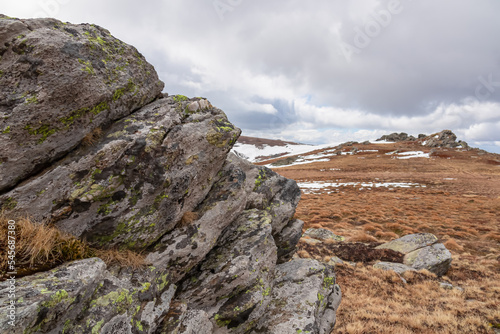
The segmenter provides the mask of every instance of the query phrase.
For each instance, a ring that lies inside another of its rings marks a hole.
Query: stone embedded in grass
[[[451,254],[446,248],[443,244],[439,243],[431,246],[425,247],[414,251],[407,254],[404,259],[404,264],[408,265],[418,270],[426,269],[434,273],[439,276],[444,275],[450,268],[452,259]]]
[[[462,292],[465,290],[462,288],[457,286],[453,286],[453,285],[447,282],[440,282],[440,287],[447,290],[452,290],[454,289]]]
[[[338,257],[336,256],[334,256],[329,260],[328,265],[330,265],[334,266],[338,264],[344,264],[344,261]]]
[[[391,249],[399,252],[405,254],[407,254],[411,252],[424,247],[429,246],[437,242],[438,238],[434,235],[429,233],[420,233],[414,234],[407,235],[376,247],[376,249]]]
[[[343,241],[346,239],[342,236],[339,236],[330,231],[326,229],[320,228],[310,228],[305,231],[305,232],[303,236],[308,236],[311,238],[319,240],[325,240],[332,239],[336,241]]]
[[[277,161],[272,163],[271,165],[274,166],[281,166],[290,165],[294,163],[298,158],[298,156],[291,156],[293,157],[289,157],[282,159],[281,159]]]
[[[420,233],[416,234],[411,234],[378,246],[376,249],[390,249],[405,254],[403,263],[417,270],[426,269],[434,273],[439,276],[443,275],[447,272],[451,265],[451,254],[442,243],[436,243],[438,239],[435,235],[428,233]]]
[[[385,262],[378,262],[372,267],[379,269],[387,270],[391,270],[399,274],[402,274],[407,271],[416,271],[416,269],[401,263]]]

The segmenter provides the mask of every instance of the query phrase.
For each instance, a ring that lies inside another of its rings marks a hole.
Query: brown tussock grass
[[[363,230],[369,232],[375,232],[380,230],[379,227],[377,227],[372,224],[368,224],[363,226]]]
[[[398,235],[392,232],[388,232],[378,231],[374,234],[375,237],[379,239],[390,240],[395,239],[399,237]]]
[[[198,219],[198,213],[189,211],[187,212],[185,212],[179,223],[179,226],[182,227],[190,225],[192,223]]]
[[[353,242],[368,242],[366,243],[373,242],[378,242],[378,239],[373,236],[372,236],[360,231],[361,232],[359,232],[350,238],[350,241]]]
[[[499,312],[495,305],[494,293],[499,291],[492,288],[485,291],[478,288],[469,292],[469,286],[475,283],[471,280],[467,280],[459,285],[466,289],[464,293],[456,289],[450,290],[443,289],[439,285],[440,279],[428,271],[410,272],[403,274],[408,283],[404,284],[400,277],[393,272],[358,266],[354,268],[347,265],[336,265],[338,283],[342,288],[343,300],[337,314],[337,325],[332,333],[482,333],[493,333],[489,324],[497,321]]]
[[[0,260],[0,280],[6,279],[6,273],[10,271],[8,262],[12,260],[8,258],[9,231],[15,231],[9,235],[15,237],[15,267],[18,273],[15,277],[21,277],[42,271],[49,270],[65,262],[94,257],[99,257],[109,265],[116,264],[126,267],[138,268],[146,264],[143,255],[127,250],[122,251],[114,250],[104,250],[92,248],[85,242],[80,240],[68,233],[63,232],[50,224],[37,222],[26,216],[13,219],[4,212],[0,212],[0,243],[1,247]],[[9,220],[15,221],[15,229],[9,229]]]
[[[312,257],[307,251],[303,250],[299,250],[297,253],[297,255],[301,258],[312,258]]]
[[[66,261],[81,259],[91,257],[93,254],[92,250],[83,242],[71,235],[60,231],[54,227],[44,223],[36,223],[28,217],[23,217],[15,220],[15,229],[8,229],[10,217],[9,219],[5,213],[0,213],[0,244],[4,245],[8,245],[8,239],[9,231],[15,231],[9,235],[15,236],[15,265],[19,274],[21,275],[49,269],[58,265]],[[2,255],[0,259],[0,267],[3,273],[8,271],[8,248],[6,246],[2,248]]]
[[[137,269],[148,265],[144,255],[130,250],[109,249],[105,250],[104,249],[100,249],[95,251],[95,255],[103,260],[108,266],[117,265],[124,267],[128,267],[133,269]]]
[[[498,242],[500,242],[500,234],[498,233],[490,233],[484,236],[484,238],[488,240],[492,240]]]
[[[464,248],[457,243],[455,239],[448,239],[444,244],[447,249],[455,251],[459,251],[459,252],[463,251]]]
[[[82,145],[85,147],[90,147],[95,145],[101,137],[102,135],[102,129],[99,127],[96,128],[90,132],[84,137],[82,141]]]

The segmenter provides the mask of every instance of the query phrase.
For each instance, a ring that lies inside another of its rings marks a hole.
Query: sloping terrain
[[[346,242],[357,241],[368,243],[385,242],[410,233],[427,232],[435,234],[453,254],[452,267],[445,276],[439,278],[429,273],[405,273],[406,285],[397,274],[372,268],[371,263],[343,264],[335,266],[339,283],[344,291],[334,333],[494,333],[500,322],[500,167],[500,156],[476,149],[430,147],[422,140],[396,142],[350,143],[331,148],[318,150],[295,157],[304,163],[295,165],[292,158],[275,171],[298,182],[303,194],[295,217],[305,221],[304,230],[311,227],[327,229],[346,238]],[[303,237],[299,245],[299,256],[307,258],[311,257],[327,262],[335,255],[332,247],[331,255],[318,251]],[[283,158],[260,162],[271,168]],[[447,289],[441,287],[442,282],[451,283],[455,288]]]
[[[275,140],[251,137],[244,136],[240,136],[232,151],[239,156],[244,158],[252,162],[258,162],[280,157],[282,157],[309,152],[315,148],[314,146],[279,140]]]

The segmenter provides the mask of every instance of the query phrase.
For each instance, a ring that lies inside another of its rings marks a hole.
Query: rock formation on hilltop
[[[443,131],[428,136],[424,134],[419,134],[417,138],[406,133],[393,133],[388,135],[384,135],[376,140],[379,141],[397,142],[406,141],[416,141],[420,143],[425,146],[435,148],[455,148],[460,147],[465,149],[469,149],[468,144],[464,141],[461,140],[457,141],[457,137],[452,131],[448,130],[443,130]]]
[[[215,108],[206,99],[161,95],[163,86],[153,68],[136,49],[112,37],[107,30],[92,24],[75,25],[51,19],[19,20],[0,15],[0,207],[12,216],[28,214],[40,220],[44,219],[99,248],[133,249],[147,254],[148,268],[136,269],[108,266],[98,257],[67,263],[51,270],[16,280],[16,327],[8,325],[7,293],[0,293],[0,332],[22,333],[329,333],[333,327],[341,296],[332,267],[313,260],[292,259],[304,222],[292,219],[301,194],[295,182],[282,177],[267,168],[255,166],[229,152],[241,131],[231,124],[222,110]],[[0,291],[6,292],[9,283],[1,282]]]

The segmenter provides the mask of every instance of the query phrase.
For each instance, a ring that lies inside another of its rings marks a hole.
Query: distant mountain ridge
[[[285,141],[277,139],[268,139],[253,137],[244,136],[240,136],[237,142],[243,144],[249,144],[254,145],[259,148],[263,148],[265,144],[266,145],[274,147],[275,146],[297,145],[305,145],[303,144],[287,141]]]

